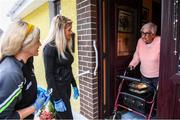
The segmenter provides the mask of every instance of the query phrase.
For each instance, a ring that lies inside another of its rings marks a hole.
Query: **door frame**
[[[107,44],[106,45],[106,54],[105,54],[100,51],[103,51],[103,35],[102,31],[103,27],[103,19],[102,21],[103,15],[103,8],[102,4],[103,0],[98,0],[97,4],[97,8],[98,12],[97,13],[97,19],[98,23],[97,27],[98,47],[99,54],[98,59],[99,63],[98,72],[99,70],[98,77],[98,87],[99,105],[99,118],[102,119],[111,114],[113,109],[113,104],[114,103],[110,102],[110,99],[114,99],[114,91],[112,91],[112,86],[114,86],[114,81],[110,81],[110,77],[113,72],[109,72],[110,69],[111,71],[113,66],[110,66],[114,63],[113,62],[109,60],[113,59],[110,57],[115,57],[110,52],[110,50],[114,49],[114,47],[112,46],[110,46],[110,39],[115,39],[115,34],[114,36],[115,30],[110,28],[115,28],[115,23],[110,21],[115,21],[115,12],[114,14],[115,8],[115,0],[105,0],[105,16],[106,22],[105,20],[106,28],[105,35]],[[104,73],[103,70],[103,59],[106,59],[107,63],[109,63],[106,67],[107,71]],[[107,92],[106,94],[106,98],[103,96],[104,89],[105,87]],[[106,86],[104,86],[104,75],[105,73],[106,77]],[[104,100],[105,98],[106,100],[107,105],[105,107],[103,99]],[[103,112],[106,110],[106,113]],[[109,54],[110,54],[112,55],[110,56]],[[112,17],[107,17],[110,16]],[[113,24],[108,24],[111,23]],[[113,101],[115,100],[111,100]]]
[[[171,118],[175,118],[174,114],[176,107],[175,103],[176,87],[180,85],[180,74],[178,73],[178,69],[179,59],[178,61],[179,56],[179,52],[180,46],[178,45],[180,40],[180,34],[179,36],[180,31],[178,30],[177,33],[177,48],[176,50],[178,51],[177,55],[174,55],[175,46],[173,38],[173,21],[174,23],[173,16],[173,2],[175,2],[171,0],[167,0],[165,1],[161,1],[162,10],[161,17],[162,15],[161,24],[161,44],[160,63],[160,78],[158,94],[158,104],[158,118],[168,119]],[[178,20],[179,22],[180,20],[180,14],[177,9],[178,16]],[[180,24],[178,21],[178,26],[177,28],[179,29],[180,28]]]
[[[102,16],[103,18],[102,4],[103,0],[98,0],[97,3],[97,17],[98,15],[97,20],[98,24],[97,25],[97,36],[98,42],[97,40],[98,50],[98,59],[99,63],[98,70],[98,98],[99,96],[98,103],[98,109],[99,107],[98,111],[99,115],[98,115],[100,119],[103,119],[104,117],[104,112],[103,114],[104,108],[104,100],[103,102],[104,98],[103,93],[104,85],[103,85],[104,83],[103,68],[104,70],[103,65],[103,53],[100,51],[103,51],[103,36],[102,29],[103,31],[103,26],[102,22],[103,24]]]

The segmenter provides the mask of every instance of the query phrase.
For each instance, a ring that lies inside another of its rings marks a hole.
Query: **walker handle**
[[[135,78],[129,77],[121,75],[117,75],[117,79],[118,78],[131,81],[140,82],[142,80]]]

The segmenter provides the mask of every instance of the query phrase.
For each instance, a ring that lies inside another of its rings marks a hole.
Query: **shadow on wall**
[[[2,28],[1,30],[0,28],[0,39],[1,37],[1,36],[3,32]]]

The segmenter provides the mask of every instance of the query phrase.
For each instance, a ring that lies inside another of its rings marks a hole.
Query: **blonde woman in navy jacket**
[[[25,87],[27,87],[25,78],[24,78],[22,69],[24,65],[30,57],[39,55],[38,54],[38,50],[41,44],[39,38],[40,40],[40,32],[39,28],[35,27],[32,25],[22,21],[18,21],[13,23],[12,23],[9,28],[4,34],[1,40],[0,41],[0,119],[23,119],[42,108],[43,105],[49,97],[44,93],[40,93],[39,97],[34,102],[30,101],[29,106],[25,106],[21,108],[20,107],[19,105],[27,104],[22,101],[24,97],[27,97],[33,95],[32,97],[38,96],[32,93],[28,94],[28,96],[23,96],[24,88]]]

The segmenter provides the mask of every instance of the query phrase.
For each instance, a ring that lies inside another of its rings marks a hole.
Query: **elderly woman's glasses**
[[[148,36],[153,34],[150,32],[145,32],[141,31],[141,36]]]

